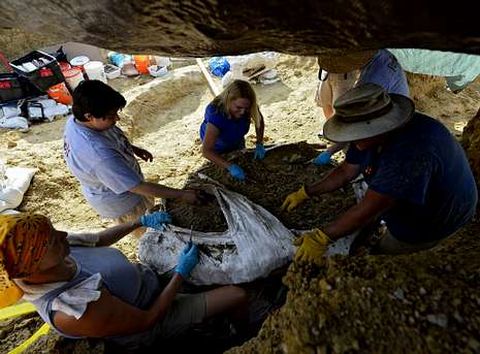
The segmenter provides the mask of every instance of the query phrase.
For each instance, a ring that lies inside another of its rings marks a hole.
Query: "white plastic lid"
[[[91,60],[86,56],[78,56],[76,57],[75,57],[70,60],[70,64],[73,66],[82,66],[89,62]]]
[[[84,67],[86,70],[89,69],[96,69],[103,68],[103,63],[99,61],[90,61],[85,64]]]

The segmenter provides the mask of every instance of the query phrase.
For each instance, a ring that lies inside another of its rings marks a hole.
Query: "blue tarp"
[[[230,65],[228,61],[225,57],[213,57],[208,62],[210,70],[215,76],[219,77],[223,77],[230,69]]]

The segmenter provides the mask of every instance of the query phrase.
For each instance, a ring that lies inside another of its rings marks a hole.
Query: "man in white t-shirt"
[[[136,158],[137,156],[145,161],[152,161],[153,157],[150,152],[131,144],[120,128],[115,125],[119,119],[118,111],[126,105],[126,100],[121,94],[99,80],[84,81],[77,87],[73,95],[73,108],[74,118],[70,118],[66,124],[64,134],[64,156],[70,171],[80,181],[83,194],[91,206],[99,213],[101,217],[114,219],[119,223],[128,222],[137,218],[153,206],[154,197],[171,198],[177,198],[188,203],[201,203],[202,196],[199,191],[174,189],[158,184],[146,182]]]

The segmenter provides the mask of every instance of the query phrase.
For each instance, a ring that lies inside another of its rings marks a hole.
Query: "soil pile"
[[[479,243],[480,223],[473,223],[435,249],[412,255],[392,256],[337,257],[329,260],[325,268],[319,269],[293,263],[283,281],[289,288],[286,305],[267,320],[258,336],[241,347],[233,349],[229,353],[343,353],[347,352],[406,353],[465,353],[480,352],[480,342],[478,336],[480,328],[480,272]]]
[[[254,161],[252,152],[230,154],[229,161],[243,167],[248,179],[244,182],[238,182],[231,178],[228,171],[210,163],[208,163],[198,170],[203,174],[217,181],[225,186],[230,190],[240,193],[266,209],[279,219],[286,227],[293,229],[310,229],[316,227],[320,227],[334,218],[335,214],[332,210],[340,213],[355,203],[352,187],[348,187],[343,190],[309,199],[290,213],[281,211],[280,208],[286,196],[306,184],[311,184],[321,179],[333,166],[316,167],[309,161],[318,155],[317,145],[301,143],[276,147],[267,152],[266,158],[262,161]],[[203,231],[223,231],[227,229],[226,222],[217,202],[213,202],[207,207],[186,205],[175,201],[169,201],[166,208],[172,215],[174,224],[183,227]],[[205,182],[196,174],[191,174],[186,184],[186,188],[197,188],[202,186]]]
[[[426,75],[406,73],[409,85],[411,98],[415,101],[415,109],[441,121],[455,136],[460,137],[468,121],[472,119],[479,108],[480,96],[480,76],[465,89],[456,94],[446,89],[446,83],[444,78]]]

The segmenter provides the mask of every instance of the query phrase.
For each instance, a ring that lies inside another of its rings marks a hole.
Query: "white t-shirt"
[[[114,126],[104,131],[98,131],[88,128],[71,118],[65,124],[64,139],[64,157],[70,171],[80,182],[83,194],[89,203],[102,217],[117,218],[131,211],[143,198],[139,195],[128,191],[145,180],[133,151],[132,146],[120,128]]]

